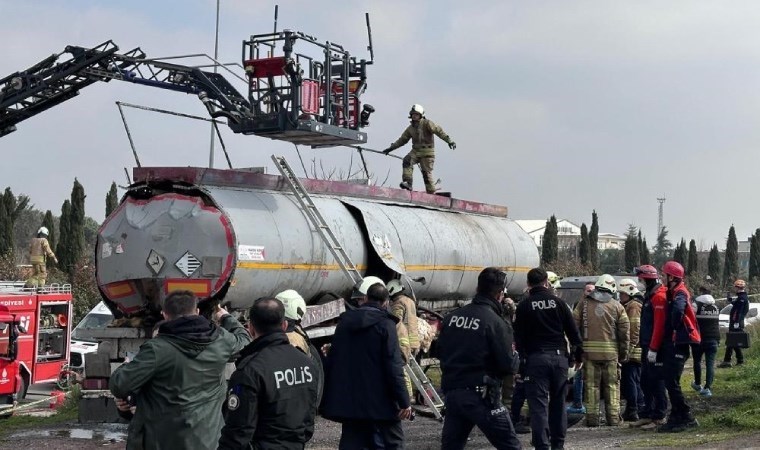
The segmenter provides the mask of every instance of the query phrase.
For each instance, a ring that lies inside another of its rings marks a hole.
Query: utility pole
[[[214,65],[213,69],[214,73],[217,73],[218,49],[219,27],[220,4],[220,0],[217,0],[216,11],[215,43],[214,46]],[[209,168],[214,168],[214,156],[215,136],[215,132],[214,123],[211,124],[210,137],[209,164]]]
[[[656,199],[659,203],[658,212],[658,229],[657,236],[659,239],[659,236],[662,231],[664,226],[664,222],[663,218],[664,214],[664,203],[666,199],[664,196]]]

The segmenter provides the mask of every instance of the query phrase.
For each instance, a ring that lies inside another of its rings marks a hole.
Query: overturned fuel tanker
[[[300,292],[310,305],[347,296],[352,286],[292,192],[285,177],[242,170],[223,170],[187,167],[134,168],[134,183],[129,187],[120,204],[99,229],[96,252],[97,282],[104,298],[117,316],[137,316],[160,312],[160,300],[177,288],[191,290],[206,304],[218,302],[236,311],[250,307],[255,299],[292,288]],[[344,181],[301,179],[313,202],[359,272],[387,280],[400,275],[422,306],[441,312],[474,295],[479,272],[486,266],[499,266],[508,273],[508,292],[521,293],[525,286],[526,271],[540,263],[534,241],[507,215],[507,208],[434,195]]]

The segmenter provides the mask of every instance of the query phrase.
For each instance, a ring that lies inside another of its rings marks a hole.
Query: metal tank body
[[[256,298],[273,295],[285,289],[296,289],[312,304],[329,295],[344,296],[352,286],[290,192],[284,186],[280,177],[203,171],[187,168],[164,172],[155,168],[146,182],[137,183],[99,230],[96,258],[98,284],[105,296],[127,315],[158,309],[159,301],[173,289],[190,289],[203,298],[217,298],[234,309],[248,308]],[[405,202],[398,189],[358,187],[349,183],[303,180],[312,194],[312,199],[360,272],[388,279],[400,273],[419,299],[442,305],[443,301],[470,298],[475,290],[478,273],[486,266],[501,266],[509,273],[509,292],[523,292],[527,270],[539,264],[538,252],[531,238],[509,218],[440,207],[453,200],[412,193],[425,201]],[[156,188],[161,177],[185,182]]]

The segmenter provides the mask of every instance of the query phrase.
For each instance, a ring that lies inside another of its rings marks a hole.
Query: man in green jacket
[[[399,139],[382,152],[388,154],[394,150],[403,146],[411,139],[412,143],[412,150],[404,158],[402,164],[402,181],[400,187],[411,191],[413,182],[413,166],[419,164],[423,177],[427,193],[434,194],[436,190],[433,172],[435,158],[434,135],[446,142],[452,150],[456,150],[456,144],[445,132],[440,126],[424,117],[424,108],[418,104],[414,104],[411,109],[409,115],[411,122]]]
[[[223,425],[222,408],[226,393],[226,383],[223,375],[226,363],[252,340],[242,325],[222,308],[218,308],[213,315],[219,326],[198,314],[197,300],[191,291],[174,291],[167,296],[162,305],[162,314],[167,321],[160,326],[157,336],[143,344],[135,357],[115,370],[110,380],[110,390],[117,399],[132,398],[136,404],[135,414],[129,427],[128,448],[160,449],[216,449]]]

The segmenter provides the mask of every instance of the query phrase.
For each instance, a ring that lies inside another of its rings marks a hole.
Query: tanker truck
[[[285,289],[297,289],[315,312],[306,326],[338,316],[353,286],[290,189],[287,177],[249,171],[186,167],[135,167],[132,182],[117,208],[98,230],[96,253],[96,281],[105,302],[117,318],[127,322],[134,318],[158,316],[161,300],[172,290],[187,289],[199,296],[202,313],[219,303],[238,315],[245,312],[258,297],[274,295]],[[400,277],[422,308],[441,313],[462,304],[474,295],[479,272],[486,266],[500,266],[508,275],[507,292],[519,295],[526,287],[526,272],[540,262],[535,242],[507,215],[507,208],[406,190],[338,181],[299,179],[361,276],[374,275],[386,280]],[[139,328],[93,330],[98,341],[110,337],[146,338]],[[335,327],[309,327],[312,337],[329,336]],[[136,349],[135,343],[115,347],[113,357],[118,358]]]

